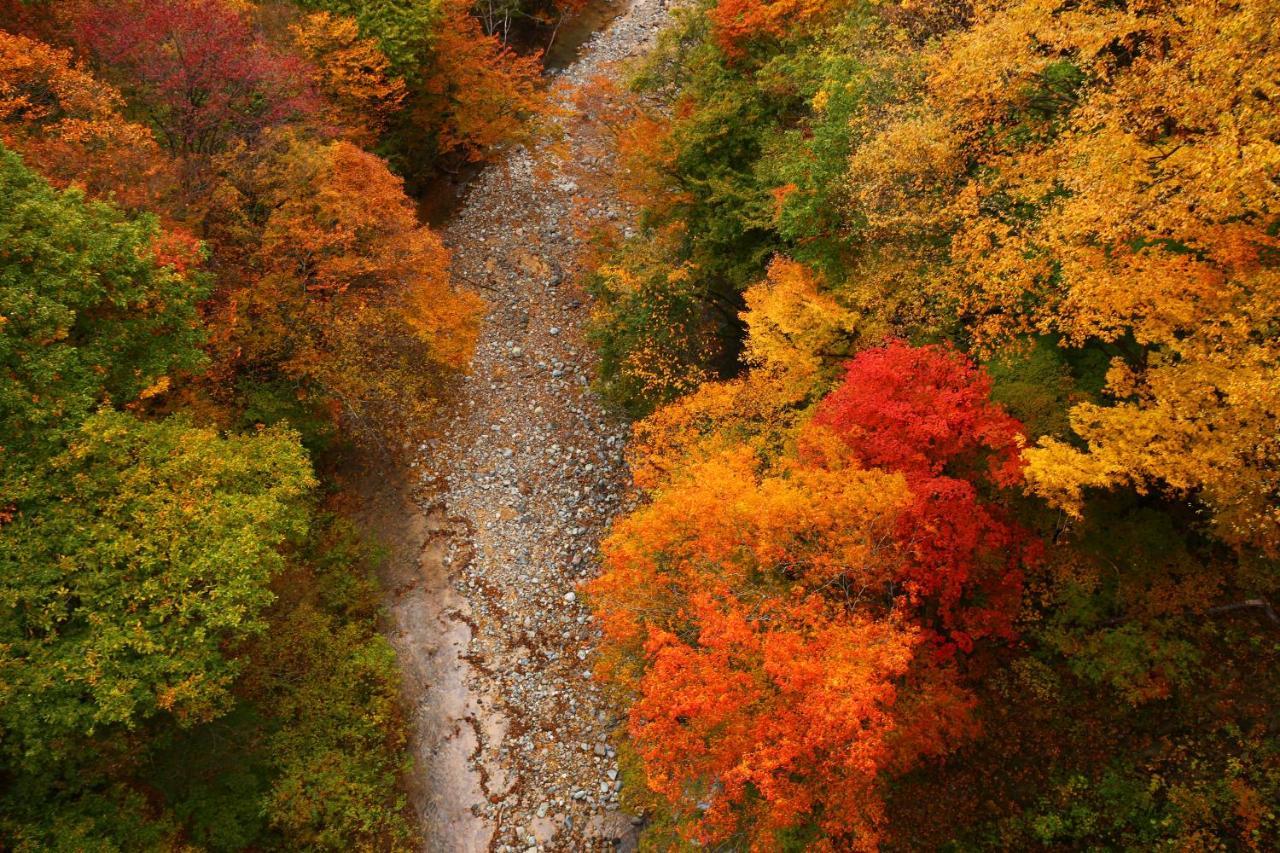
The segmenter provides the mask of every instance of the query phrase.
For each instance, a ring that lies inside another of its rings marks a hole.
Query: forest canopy
[[[458,3],[255,3],[236,0],[78,0],[32,3],[0,2],[0,693],[0,847],[17,850],[411,849],[415,840],[402,781],[409,760],[395,656],[380,630],[377,544],[353,529],[341,470],[355,459],[403,452],[421,432],[449,382],[468,365],[483,302],[451,278],[449,250],[419,217],[405,180],[420,188],[460,162],[485,160],[532,133],[544,108],[537,58],[518,54]]]
[[[603,393],[641,417],[629,450],[638,506],[615,524],[591,598],[606,634],[598,673],[616,686],[627,713],[633,803],[657,815],[650,835],[659,849],[694,844],[736,849],[1268,848],[1277,844],[1280,741],[1274,718],[1280,540],[1280,137],[1277,132],[1280,33],[1266,1],[901,3],[704,0],[691,5],[614,103],[603,133],[623,162],[617,189],[640,207],[640,230],[614,242],[592,275]]]
[[[356,526],[356,473],[376,464],[421,475],[434,424],[466,393],[501,393],[498,382],[464,382],[490,306],[456,270],[450,246],[424,215],[433,195],[523,148],[536,184],[556,159],[573,221],[531,231],[502,220],[536,254],[534,233],[561,241],[538,296],[590,316],[583,364],[539,363],[556,380],[598,363],[595,392],[634,423],[626,453],[631,490],[600,544],[573,545],[575,624],[561,638],[598,644],[546,656],[605,686],[617,716],[587,714],[596,742],[568,745],[608,777],[592,805],[622,801],[646,850],[1280,849],[1280,136],[1280,16],[1273,0],[687,0],[649,53],[565,94],[544,75],[545,53],[587,0],[0,0],[0,849],[35,850],[414,850],[421,844],[409,802],[409,713],[382,609],[379,544]],[[602,454],[582,466],[590,507],[608,466]],[[534,486],[511,481],[513,526]],[[575,319],[547,335],[577,347]],[[596,410],[564,403],[591,431]],[[587,451],[553,445],[571,466]]]

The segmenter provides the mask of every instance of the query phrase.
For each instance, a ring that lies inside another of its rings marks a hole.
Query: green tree
[[[180,417],[146,423],[124,413],[105,411],[90,417],[73,436],[68,450],[51,460],[39,489],[7,525],[0,540],[0,717],[5,759],[14,767],[37,771],[75,747],[79,740],[120,726],[130,728],[161,712],[187,724],[209,719],[224,710],[237,665],[223,653],[224,644],[262,628],[261,612],[273,600],[268,583],[283,564],[280,545],[305,532],[307,514],[303,499],[316,482],[295,433],[276,427],[251,436],[223,438]]]
[[[195,308],[205,286],[199,276],[184,275],[157,260],[155,247],[161,231],[153,217],[128,219],[110,205],[86,202],[78,190],[57,191],[24,166],[18,155],[0,148],[0,507],[21,501],[36,484],[31,476],[35,466],[62,449],[65,437],[96,407],[108,401],[120,406],[152,395],[166,387],[174,374],[199,368],[204,358],[199,348],[203,335]]]

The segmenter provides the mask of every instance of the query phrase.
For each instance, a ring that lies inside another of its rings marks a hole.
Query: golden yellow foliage
[[[375,143],[389,119],[405,99],[406,89],[403,80],[391,74],[389,61],[373,39],[361,38],[357,22],[353,18],[336,17],[327,12],[316,12],[291,27],[295,44],[311,62],[314,83],[328,101],[322,115],[331,127],[354,144],[367,147]]]
[[[1269,3],[1262,1],[1164,0],[1125,7],[1094,1],[1065,7],[1047,0],[1024,0],[979,7],[973,27],[947,36],[924,54],[924,94],[856,151],[850,163],[851,198],[874,238],[931,259],[938,272],[920,276],[921,288],[965,319],[979,348],[990,352],[1023,335],[1054,335],[1069,347],[1129,342],[1141,354],[1112,370],[1107,388],[1115,406],[1081,405],[1072,412],[1072,426],[1089,447],[1080,451],[1051,440],[1027,452],[1033,489],[1067,507],[1077,507],[1084,487],[1125,487],[1204,497],[1226,542],[1280,549],[1276,470],[1280,452],[1280,338],[1274,326],[1280,290],[1275,268],[1280,200],[1275,183],[1280,164],[1280,39]],[[931,235],[948,237],[946,256],[917,244]]]
[[[824,288],[817,274],[805,266],[783,258],[773,260],[766,280],[748,289],[745,294],[747,309],[741,316],[749,329],[743,359],[752,366],[775,372],[802,394],[812,390],[823,366],[844,355],[847,342],[853,335],[858,318],[855,313],[841,306]]]

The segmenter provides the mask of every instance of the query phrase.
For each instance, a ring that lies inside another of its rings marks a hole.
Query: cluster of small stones
[[[468,695],[464,720],[417,719],[417,725],[470,730],[465,737],[435,739],[418,761],[443,761],[448,750],[464,749],[468,779],[458,779],[457,792],[478,791],[484,796],[467,810],[482,827],[429,831],[433,815],[426,815],[429,845],[438,850],[477,850],[476,837],[500,853],[633,847],[639,820],[620,808],[621,779],[614,743],[619,723],[591,675],[599,630],[582,600],[581,583],[597,573],[599,540],[620,507],[627,482],[623,453],[630,426],[602,406],[591,389],[595,358],[583,334],[589,314],[588,298],[574,285],[574,267],[582,216],[626,222],[633,213],[612,198],[583,199],[576,178],[587,155],[574,151],[571,139],[566,162],[558,161],[552,149],[517,151],[479,176],[445,232],[458,280],[474,287],[489,303],[472,367],[438,437],[419,448],[420,501],[458,522],[444,545],[442,560],[458,604],[442,615],[470,629],[456,655]],[[568,104],[573,87],[646,48],[669,17],[663,0],[634,0],[627,12],[585,46],[581,59],[560,74]],[[589,155],[590,166],[608,169],[607,157]]]

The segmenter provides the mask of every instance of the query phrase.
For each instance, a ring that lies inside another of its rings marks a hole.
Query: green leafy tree
[[[25,167],[18,156],[0,146],[0,507],[22,499],[35,486],[32,467],[62,449],[64,438],[96,407],[108,401],[121,406],[164,390],[175,374],[196,369],[203,361],[196,304],[205,289],[199,276],[184,275],[157,260],[158,225],[152,217],[129,219],[107,204],[86,202],[79,190],[57,191]]]
[[[224,644],[262,628],[261,612],[272,601],[269,580],[284,565],[279,546],[304,532],[307,519],[303,498],[316,483],[295,433],[277,427],[252,436],[223,438],[180,417],[146,423],[124,413],[105,411],[90,417],[73,436],[69,449],[50,461],[39,492],[9,522],[0,541],[0,649],[0,716],[6,760],[14,767],[36,770],[74,748],[78,740],[118,727],[131,728],[162,712],[188,724],[208,719],[225,710],[237,665],[223,654]]]

